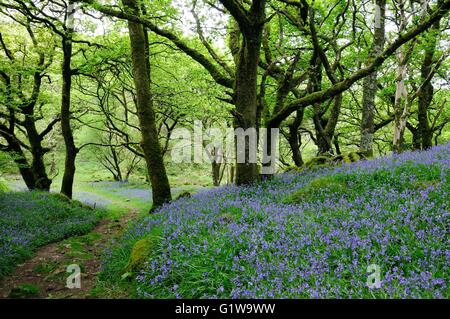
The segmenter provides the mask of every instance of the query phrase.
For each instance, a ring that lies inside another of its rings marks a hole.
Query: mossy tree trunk
[[[421,69],[421,76],[422,86],[419,92],[418,99],[418,134],[420,137],[422,149],[427,149],[432,147],[433,130],[430,125],[428,116],[429,108],[433,99],[434,89],[431,82],[432,78],[433,66],[435,51],[437,43],[437,32],[439,32],[440,24],[438,20],[433,26],[430,31],[425,37],[427,44],[424,50],[424,54]]]
[[[156,126],[156,122],[151,91],[150,70],[146,33],[143,26],[136,22],[128,21],[129,36],[131,47],[133,74],[137,100],[137,112],[142,139],[141,144],[147,166],[148,173],[152,187],[153,209],[171,200],[171,194],[170,187],[164,164]],[[137,0],[122,0],[123,4],[135,15],[139,16],[139,9]]]
[[[294,163],[297,167],[301,167],[304,163],[300,149],[302,143],[301,138],[301,134],[299,134],[299,128],[303,120],[304,113],[304,109],[299,109],[296,113],[294,120],[289,126],[289,132],[287,138],[290,147],[292,152],[292,158]]]
[[[262,36],[265,21],[265,0],[253,0],[250,9],[246,10],[237,0],[221,0],[220,1],[233,17],[238,24],[240,33],[242,37],[236,61],[236,70],[234,88],[234,96],[235,108],[234,112],[235,122],[235,128],[250,129],[256,132],[257,124],[257,71],[260,55]],[[251,148],[251,142],[246,137],[243,148],[236,152],[244,152],[244,160],[241,164],[238,160],[236,166],[236,184],[241,185],[251,183],[257,180],[258,176],[257,163],[253,163],[251,159],[256,157],[257,149]]]
[[[369,157],[373,156],[373,136],[375,131],[374,116],[376,92],[377,92],[377,72],[375,71],[364,78],[363,85],[362,110],[361,129],[360,151]],[[369,59],[373,59],[383,51],[385,40],[385,22],[386,0],[376,0],[375,5],[374,28],[374,33],[372,47],[369,55]]]
[[[71,124],[71,90],[72,76],[71,72],[72,46],[72,40],[73,26],[70,21],[73,19],[73,2],[69,1],[66,20],[68,21],[67,29],[65,34],[62,38],[63,59],[62,68],[62,79],[61,112],[61,129],[65,145],[65,161],[64,172],[61,187],[61,193],[72,199],[74,177],[76,168],[75,163],[76,157],[78,150],[75,145]]]
[[[1,134],[5,139],[9,145],[5,149],[10,155],[13,159],[18,168],[21,175],[28,189],[31,190],[36,189],[36,182],[35,175],[24,153],[21,148],[20,144],[16,141],[14,137]]]
[[[32,108],[29,114],[25,113],[24,127],[25,127],[30,145],[30,150],[32,157],[32,162],[31,166],[35,179],[35,183],[34,188],[45,191],[49,191],[51,186],[52,180],[48,178],[44,161],[44,156],[48,149],[45,149],[42,145],[42,136],[38,132],[36,128],[36,124],[34,118],[34,114],[32,114]]]

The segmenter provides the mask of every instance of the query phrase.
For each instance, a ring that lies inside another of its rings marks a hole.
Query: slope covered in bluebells
[[[60,195],[40,192],[0,192],[0,278],[12,271],[17,264],[30,257],[33,252],[41,246],[71,236],[85,233],[91,230],[100,219],[100,212],[83,205],[78,202],[70,200]]]
[[[105,281],[129,280],[137,296],[147,298],[308,298],[449,298],[450,230],[450,145],[444,145],[425,152],[408,152],[398,155],[350,164],[276,176],[273,180],[249,187],[222,187],[202,192],[190,198],[181,199],[165,206],[156,214],[136,222],[107,255],[101,277]],[[367,266],[374,263],[380,267],[381,288],[367,288]]]

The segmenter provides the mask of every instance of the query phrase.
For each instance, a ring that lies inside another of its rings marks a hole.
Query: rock
[[[136,242],[133,247],[130,256],[126,269],[128,271],[133,272],[141,269],[151,252],[156,246],[155,240],[151,237],[147,237]]]

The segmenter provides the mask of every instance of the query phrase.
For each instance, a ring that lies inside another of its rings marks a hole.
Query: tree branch
[[[171,41],[175,46],[204,67],[209,73],[215,81],[217,83],[228,88],[232,88],[234,83],[233,79],[222,74],[213,63],[200,52],[190,47],[176,35],[173,32],[159,28],[146,17],[142,16],[141,17],[104,5],[99,4],[93,0],[78,0],[75,2],[81,2],[89,5],[94,9],[106,15],[131,21],[142,24],[143,25],[153,32]]]
[[[288,104],[285,108],[274,115],[270,121],[274,125],[278,125],[286,118],[295,111],[303,107],[327,100],[345,91],[353,85],[357,81],[365,77],[375,71],[380,66],[401,46],[425,31],[446,14],[450,9],[450,0],[445,0],[440,4],[426,20],[404,34],[400,34],[394,42],[390,45],[380,54],[376,56],[370,64],[354,73],[347,78],[337,83],[329,88],[314,92],[302,98],[295,100]]]

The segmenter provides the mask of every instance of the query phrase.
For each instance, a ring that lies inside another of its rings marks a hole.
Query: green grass
[[[38,273],[47,275],[52,273],[58,268],[59,264],[58,262],[51,260],[49,261],[45,261],[37,265],[34,269],[35,272]]]
[[[38,295],[39,291],[38,287],[34,285],[30,284],[22,284],[12,289],[9,295],[9,298],[24,298],[35,297]]]
[[[0,177],[0,191],[5,192],[9,190],[6,184],[6,181],[2,179],[4,178]]]

